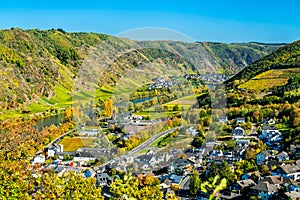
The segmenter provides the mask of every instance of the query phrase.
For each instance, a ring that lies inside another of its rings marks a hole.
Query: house
[[[55,155],[55,151],[56,153],[55,148],[49,147],[51,148],[47,148],[46,151],[47,158],[54,157]]]
[[[96,174],[96,176],[95,176],[97,180],[96,179],[96,184],[99,186],[106,186],[110,185],[110,183],[114,180],[106,173],[102,173],[100,174]]]
[[[243,198],[244,197],[240,194],[237,194],[232,192],[226,191],[224,191],[224,192],[220,194],[220,192],[217,196],[222,200],[242,200]]]
[[[164,184],[169,186],[173,184],[174,185],[179,185],[181,182],[183,178],[183,176],[181,176],[174,174],[166,174],[168,175],[164,175],[160,177],[160,181],[164,183]]]
[[[281,135],[279,131],[280,130],[278,130],[273,126],[264,126],[262,129],[262,134],[258,137],[261,139],[268,139],[277,135]]]
[[[283,177],[290,178],[294,180],[300,180],[300,169],[297,165],[293,164],[288,164],[286,165],[282,165],[277,167],[272,173],[272,175],[278,175]]]
[[[169,180],[170,179],[172,184],[179,185],[181,182],[183,178],[183,176],[179,176],[175,174],[171,174],[171,176],[169,176]]]
[[[287,153],[284,151],[283,151],[279,153],[274,157],[278,158],[278,160],[282,162],[282,161],[289,160],[289,156],[288,153]]]
[[[31,162],[33,164],[44,164],[46,159],[45,160],[45,155],[41,154],[37,155],[36,155]]]
[[[173,161],[173,165],[171,167],[171,171],[174,172],[179,173],[183,173],[186,168],[190,166],[193,166],[193,162],[190,161],[190,160],[182,158],[178,158],[174,163]]]
[[[228,118],[227,117],[226,115],[222,115],[224,116],[220,116],[218,120],[220,124],[221,123],[226,123]]]
[[[237,127],[233,130],[232,131],[232,137],[235,138],[240,138],[244,137],[244,132],[245,132],[243,128],[241,127]]]
[[[279,188],[274,185],[267,182],[263,182],[261,183],[260,183],[252,187],[251,188],[255,194],[256,194],[261,197],[262,200],[267,200],[272,198],[273,197],[274,197],[278,190],[278,189]]]
[[[300,200],[300,193],[296,191],[292,191],[288,192],[285,192],[283,198],[281,199],[296,200]]]
[[[246,149],[250,144],[250,140],[236,140],[236,146],[240,149]]]
[[[276,186],[279,188],[280,188],[280,185],[283,184],[283,177],[278,176],[278,175],[274,176],[267,176],[262,178],[257,182],[260,183],[267,182]]]
[[[74,162],[84,162],[94,160],[96,159],[91,153],[87,152],[76,152],[73,159]]]
[[[243,175],[242,175],[241,179],[243,180],[250,179],[250,178],[252,175],[258,177],[258,179],[260,179],[262,175],[259,171],[252,171],[254,172],[249,172]]]
[[[215,150],[211,150],[209,153],[209,156],[220,156],[220,157],[224,155],[222,151],[223,150],[217,149],[213,149]]]
[[[62,144],[59,144],[53,143],[52,148],[55,148],[53,149],[57,152],[64,152],[64,149]]]
[[[241,117],[237,117],[236,120],[236,124],[241,124],[245,123],[245,118]]]
[[[149,151],[148,153],[141,155],[136,158],[136,160],[142,164],[145,164],[153,166],[157,165],[163,162],[168,159],[167,156],[168,155],[162,155],[158,153],[153,153]]]
[[[246,180],[241,180],[237,181],[233,184],[230,186],[230,190],[235,190],[240,191],[245,190],[257,184],[251,179],[244,179]]]
[[[256,156],[256,163],[258,164],[262,164],[264,161],[270,159],[268,158],[273,156],[267,151],[263,151],[259,152]]]

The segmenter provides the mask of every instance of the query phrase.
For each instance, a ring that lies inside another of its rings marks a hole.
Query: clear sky
[[[215,0],[181,1],[177,0],[167,1],[162,0],[134,1],[127,0],[119,1],[108,0],[104,1],[94,1],[88,0],[74,1],[55,0],[49,1],[45,0],[33,1],[35,0],[15,1],[2,0],[0,4],[0,29],[8,29],[12,27],[18,27],[24,29],[36,28],[41,29],[62,28],[67,31],[94,32],[116,35],[121,32],[131,29],[147,27],[158,27],[176,30],[183,33],[197,41],[245,42],[249,41],[268,42],[289,42],[300,39],[300,16],[299,12],[300,4],[300,0],[272,0]]]

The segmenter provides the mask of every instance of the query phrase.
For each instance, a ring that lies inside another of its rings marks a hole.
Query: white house
[[[232,131],[232,137],[235,138],[243,138],[244,136],[244,132],[245,132],[243,128],[241,127],[237,127],[233,130]]]
[[[271,138],[277,135],[281,135],[281,133],[273,126],[264,126],[262,129],[262,133],[259,137],[262,139]]]
[[[47,152],[47,156],[50,157],[54,157],[55,155],[55,149],[51,148],[48,148]]]
[[[76,162],[82,162],[94,160],[96,159],[91,153],[87,152],[77,152],[74,156],[73,161]]]
[[[32,164],[44,164],[45,162],[45,156],[46,155],[40,154],[36,156],[35,156],[32,161]]]

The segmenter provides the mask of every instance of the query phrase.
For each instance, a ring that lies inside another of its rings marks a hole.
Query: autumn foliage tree
[[[101,188],[97,188],[94,179],[84,179],[80,174],[68,174],[62,177],[58,177],[55,173],[51,171],[44,173],[37,171],[34,166],[31,165],[30,160],[38,151],[42,151],[48,134],[54,133],[58,128],[53,127],[52,130],[47,130],[39,131],[33,127],[35,126],[33,121],[16,125],[12,125],[6,121],[0,124],[1,129],[0,140],[0,195],[1,199],[85,199],[103,199],[101,195]],[[38,178],[33,178],[33,169],[39,174]]]
[[[109,100],[105,100],[103,104],[103,115],[107,117],[111,117],[112,116],[113,108],[113,103],[112,99],[107,99]]]
[[[115,179],[111,185],[110,186],[110,190],[114,195],[116,200],[117,199],[130,199],[147,200],[162,199],[162,195],[163,195],[160,189],[160,181],[149,174],[145,175],[140,175],[137,177],[131,176],[127,174],[126,174],[121,177],[121,179]]]

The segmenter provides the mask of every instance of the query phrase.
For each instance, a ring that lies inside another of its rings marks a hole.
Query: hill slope
[[[261,59],[255,62],[242,70],[234,76],[226,81],[226,84],[229,86],[242,84],[253,85],[254,80],[260,80],[264,79],[265,80],[269,79],[269,82],[276,82],[280,81],[280,83],[276,83],[271,86],[281,86],[287,84],[287,80],[297,74],[299,70],[296,68],[300,68],[300,40],[281,47],[275,51]],[[243,87],[242,85],[239,87]]]
[[[138,65],[154,62],[163,65],[177,66],[182,73],[195,71],[200,72],[210,72],[225,71],[229,73],[233,73],[278,48],[281,45],[269,45],[254,43],[231,44],[211,43],[192,43],[165,41],[143,42],[138,42],[114,37],[102,34],[88,33],[67,33],[61,29],[44,31],[38,30],[24,30],[13,28],[13,29],[0,31],[0,72],[1,76],[0,85],[0,111],[2,114],[12,110],[19,112],[26,110],[37,112],[39,106],[32,106],[33,102],[38,102],[42,106],[53,106],[57,105],[63,107],[69,104],[74,84],[74,80],[86,58],[90,56],[90,52],[102,45],[105,54],[112,52],[121,52],[127,49],[133,49],[133,51],[122,55],[111,63],[108,71],[103,74],[107,78],[102,79],[109,84],[114,84],[124,71],[134,68]],[[110,45],[105,47],[107,41]]]

